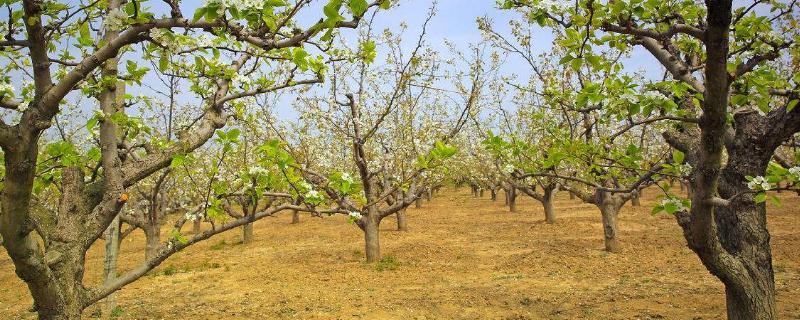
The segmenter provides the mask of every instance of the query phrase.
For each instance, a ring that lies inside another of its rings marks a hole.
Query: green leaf
[[[363,60],[364,58],[365,63],[370,64],[375,61],[376,53],[376,49],[375,51],[376,46],[375,42],[371,40],[368,40],[361,43],[360,48],[361,53]]]
[[[164,71],[166,71],[169,67],[169,62],[168,58],[166,54],[162,53],[162,55],[160,56],[158,64],[159,70]]]
[[[391,1],[389,0],[385,0],[380,4],[380,8],[386,10],[388,10],[391,6]]]
[[[756,194],[754,198],[756,203],[762,203],[766,201],[767,196],[765,192],[760,192]]]
[[[682,164],[685,158],[685,154],[679,150],[675,149],[674,149],[672,153],[672,158],[674,163],[677,164]]]
[[[184,164],[186,159],[186,155],[174,155],[172,159],[170,165],[171,168],[175,168],[180,166]]]
[[[331,0],[328,4],[323,7],[323,11],[325,15],[328,19],[336,19],[340,17],[339,12],[339,10],[340,6],[341,8],[342,0]]]
[[[195,12],[192,19],[192,22],[196,22],[197,21],[201,18],[205,16],[207,9],[206,7],[199,7]]]
[[[368,7],[368,4],[366,0],[350,0],[348,4],[348,6],[354,15],[355,16],[362,16],[366,11]]]
[[[91,46],[94,42],[91,36],[88,23],[85,22],[80,25],[79,32],[79,36],[78,40],[79,44],[83,45],[84,46]]]
[[[786,110],[787,113],[791,112],[797,105],[800,100],[795,99],[795,100],[790,101],[787,105]]]

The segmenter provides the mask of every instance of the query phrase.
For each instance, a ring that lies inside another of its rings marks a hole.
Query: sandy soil
[[[384,219],[381,230],[382,253],[392,261],[372,265],[364,263],[361,232],[342,217],[320,219],[304,216],[301,225],[289,225],[290,214],[257,222],[255,229],[256,239],[252,244],[240,245],[238,232],[220,235],[174,256],[149,275],[118,292],[122,319],[528,319],[724,319],[724,296],[722,284],[709,274],[687,247],[673,218],[666,216],[653,216],[649,213],[655,192],[648,192],[641,207],[625,206],[620,217],[621,237],[625,251],[619,255],[602,252],[602,232],[598,210],[560,193],[556,204],[558,220],[555,225],[544,224],[541,206],[530,198],[520,197],[519,213],[508,213],[501,201],[470,197],[468,190],[447,190],[421,209],[408,209],[410,232],[397,232],[393,218]],[[800,198],[786,194],[781,207],[770,206],[769,214],[780,319],[800,319],[800,202]],[[35,315],[26,311],[32,305],[26,286],[14,275],[13,266],[4,252],[0,256],[0,319],[33,319]],[[128,269],[143,259],[143,234],[135,233],[123,241],[121,268]],[[89,252],[86,281],[98,282],[102,260],[102,242]],[[97,306],[86,311],[85,318],[90,319]]]

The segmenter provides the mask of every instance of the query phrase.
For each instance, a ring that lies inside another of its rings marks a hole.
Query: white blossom
[[[789,174],[796,180],[800,180],[800,166],[796,166],[789,169]]]
[[[14,97],[14,86],[9,83],[0,83],[0,96],[4,97],[5,98],[10,98]]]
[[[362,214],[360,212],[356,211],[351,211],[350,213],[349,211],[349,216],[354,219],[356,220],[360,220],[362,218]]]
[[[679,212],[687,211],[689,209],[684,205],[682,200],[678,198],[666,198],[662,200],[660,204],[662,207],[666,207],[666,206],[671,204],[675,206],[676,210],[674,211]]]
[[[765,177],[761,176],[757,176],[747,183],[748,188],[752,190],[760,190],[767,191],[771,189],[771,185],[770,184]]]
[[[266,175],[270,172],[268,170],[260,166],[254,166],[249,168],[248,173],[249,174],[254,176],[259,175]]]
[[[693,168],[690,164],[686,163],[678,165],[676,165],[675,168],[676,173],[683,177],[687,176],[692,172]]]
[[[342,174],[341,179],[346,182],[351,183],[353,183],[353,179],[351,175],[350,174],[345,172],[345,173]]]
[[[103,24],[103,28],[106,32],[110,31],[121,30],[126,24],[128,17],[126,13],[119,8],[117,8],[110,11],[105,18]]]

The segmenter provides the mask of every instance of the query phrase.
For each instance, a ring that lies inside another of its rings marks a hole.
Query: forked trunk
[[[396,213],[397,223],[397,230],[400,231],[408,231],[406,214],[406,210],[404,209],[402,210],[401,210]]]

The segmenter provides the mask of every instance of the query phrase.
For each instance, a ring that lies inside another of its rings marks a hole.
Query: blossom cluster
[[[757,176],[750,180],[747,184],[748,188],[752,190],[767,191],[771,189],[771,185],[767,179],[765,177],[761,176]]]

